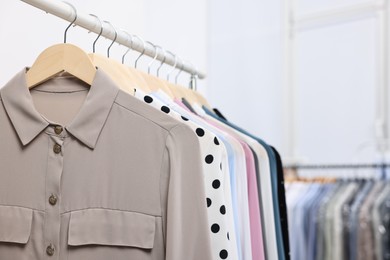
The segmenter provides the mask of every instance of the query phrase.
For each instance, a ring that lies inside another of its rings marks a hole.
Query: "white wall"
[[[283,43],[285,26],[282,22],[286,19],[285,4],[291,0],[263,1],[244,0],[240,1],[227,1],[218,0],[210,2],[210,63],[209,96],[213,103],[222,110],[231,121],[236,122],[277,147],[285,158],[295,157],[309,163],[327,163],[374,162],[380,157],[375,148],[376,89],[378,84],[378,45],[378,20],[369,16],[364,19],[324,26],[296,33],[293,51],[295,59],[294,68],[296,107],[294,147],[289,147],[290,131],[288,121],[291,113],[283,102],[288,91],[283,87],[285,62]],[[370,0],[323,0],[317,1],[295,0],[295,13],[299,15],[342,7],[365,2]]]
[[[374,128],[376,112],[375,99],[378,67],[376,57],[376,19],[367,19],[303,32],[297,35],[296,59],[296,79],[298,103],[297,116],[297,147],[298,155],[304,156],[309,162],[335,162],[342,163],[356,161],[372,162],[376,159],[372,149],[359,150],[362,144],[375,141]]]
[[[242,126],[256,135],[261,137],[279,149],[283,149],[282,110],[283,106],[282,85],[282,34],[281,30],[282,16],[282,1],[261,1],[247,0],[235,1],[215,0],[209,2],[210,13],[209,36],[209,75],[208,93],[212,104],[221,109],[228,119]]]
[[[207,40],[208,34],[208,20],[207,11],[208,9],[207,0],[147,0],[145,3],[145,38],[157,43],[180,56],[182,58],[191,62],[201,70],[208,72]],[[207,93],[207,78],[198,82],[198,89],[203,93]],[[188,86],[189,78],[187,74],[182,74],[180,78],[182,83]],[[169,67],[163,67],[169,70]]]
[[[380,27],[379,12],[360,16],[344,21],[337,21],[319,26],[315,26],[310,29],[296,32],[294,53],[295,57],[295,81],[297,102],[296,119],[296,155],[309,162],[329,163],[370,162],[377,162],[382,156],[376,148],[376,126],[378,102],[377,90],[381,83],[380,78],[381,60],[387,58],[384,53],[380,54]],[[314,1],[296,0],[295,11],[297,16],[339,8],[347,8],[352,5],[371,2],[370,0]]]

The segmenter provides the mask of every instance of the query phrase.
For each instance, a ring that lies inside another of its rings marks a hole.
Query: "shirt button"
[[[50,243],[48,247],[47,245],[46,251],[47,255],[52,256],[54,255],[55,249],[53,245],[51,244]]]
[[[57,200],[58,202],[57,196],[56,196],[52,194],[49,198],[49,203],[54,206],[55,204],[56,206]]]
[[[57,144],[55,144],[53,148],[54,153],[59,154],[61,151],[61,145]]]
[[[58,125],[56,126],[55,126],[54,130],[57,135],[61,134],[63,130],[63,127],[62,127]]]

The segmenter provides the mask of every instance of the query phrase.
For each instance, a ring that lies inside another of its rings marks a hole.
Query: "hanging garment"
[[[278,193],[279,204],[280,216],[280,220],[283,239],[283,243],[285,254],[286,260],[290,260],[290,249],[289,242],[288,225],[287,208],[285,192],[285,188],[284,175],[283,166],[280,154],[279,153],[275,148],[271,146],[272,149],[275,155],[275,157],[277,165],[277,171]]]
[[[359,189],[358,193],[355,198],[353,203],[351,206],[350,211],[346,211],[347,218],[344,223],[344,229],[348,234],[348,236],[344,237],[345,243],[350,243],[345,247],[348,248],[349,246],[349,252],[347,249],[345,255],[348,259],[357,260],[358,233],[359,227],[359,212],[364,201],[368,194],[371,190],[374,184],[372,181],[366,181],[361,189]]]
[[[231,189],[226,149],[223,143],[221,143],[217,137],[209,131],[197,125],[187,118],[172,110],[168,106],[157,99],[145,94],[140,90],[136,90],[135,97],[149,105],[177,119],[182,121],[189,126],[195,132],[199,139],[202,157],[204,159],[202,164],[203,168],[204,177],[207,200],[208,225],[210,229],[211,245],[213,252],[213,259],[238,259],[238,256],[235,243],[235,233],[234,226],[228,226],[233,222],[228,220],[233,217],[232,215],[233,211],[232,207],[230,191]],[[228,195],[225,199],[226,193]]]
[[[385,244],[385,248],[382,246],[384,246],[383,242],[384,234],[386,234],[386,231],[383,224],[381,208],[382,204],[386,202],[387,199],[390,195],[390,183],[388,183],[383,190],[378,196],[373,206],[371,218],[373,219],[372,226],[374,234],[375,248],[374,246],[375,255],[376,259],[383,259],[383,254],[386,248],[390,246],[389,244]]]
[[[234,144],[236,141],[231,137],[225,133],[218,129],[208,124],[203,120],[192,113],[171,100],[164,95],[160,92],[156,92],[151,94],[154,98],[158,98],[166,104],[173,110],[177,112],[186,118],[208,130],[216,134],[219,139],[223,142],[226,147],[228,154],[231,189],[230,193],[232,202],[233,210],[233,220],[235,229],[236,237],[236,243],[239,259],[243,259],[242,251],[241,246],[241,241],[239,219],[238,200],[236,180],[237,172],[238,171],[237,166],[237,151],[233,148],[238,146]]]
[[[287,186],[287,200],[289,219],[291,254],[291,259],[305,259],[309,260],[316,259],[386,259],[390,246],[386,227],[388,218],[390,214],[389,208],[385,203],[390,193],[389,182],[368,180],[357,180],[353,181],[339,181],[335,183],[293,183]]]
[[[315,258],[312,259],[321,260],[326,259],[328,251],[326,246],[328,242],[328,233],[331,232],[330,226],[328,225],[327,212],[328,207],[330,206],[334,198],[344,186],[342,182],[336,184],[332,190],[333,191],[318,199],[321,200],[319,208],[317,214],[318,223],[317,228],[317,243],[315,251],[316,251]],[[288,216],[293,219],[293,214]],[[290,227],[292,222],[289,222]]]
[[[381,223],[381,239],[380,243],[382,244],[382,252],[381,250],[382,255],[382,259],[389,260],[390,258],[390,206],[390,191],[388,194],[389,196],[384,200],[381,205],[379,211],[380,209]]]
[[[242,183],[244,186],[243,192],[247,194],[248,204],[250,231],[250,239],[252,247],[252,253],[253,259],[264,259],[265,255],[263,245],[261,222],[260,210],[259,197],[257,187],[257,179],[254,158],[253,154],[247,143],[244,142],[246,138],[241,136],[232,129],[230,129],[223,125],[218,121],[213,118],[205,118],[206,122],[207,122],[223,130],[240,141],[240,143],[244,150],[246,159],[246,173],[247,175],[246,182]],[[241,177],[241,179],[246,179]]]
[[[321,199],[318,199],[326,196],[335,189],[336,186],[333,184],[326,184],[328,185],[323,185],[320,192],[314,200],[313,205],[308,210],[308,221],[309,225],[307,239],[308,246],[306,254],[308,260],[309,259],[316,259],[317,249],[317,242],[320,238],[319,227],[320,222],[319,221],[318,213],[320,209],[321,205]]]
[[[235,163],[234,164],[235,169],[234,170],[232,185],[234,184],[236,197],[234,200],[237,209],[237,213],[236,217],[237,223],[238,236],[240,245],[241,258],[246,260],[253,259],[253,254],[251,246],[251,237],[250,218],[247,181],[247,174],[248,170],[247,165],[247,157],[249,152],[247,145],[240,140],[237,136],[233,136],[225,131],[221,128],[215,125],[209,124],[211,122],[203,121],[217,131],[224,135],[229,141],[233,149]],[[182,110],[186,110],[187,108],[180,100],[176,100],[176,102]],[[254,259],[264,259],[260,252],[259,258]],[[188,109],[187,113],[192,113]]]
[[[272,197],[273,207],[275,218],[274,220],[269,222],[270,224],[271,222],[275,223],[276,240],[277,250],[278,259],[282,260],[286,260],[286,253],[284,249],[283,240],[282,229],[281,231],[280,214],[278,193],[277,172],[277,165],[274,153],[268,144],[267,144],[262,140],[250,134],[241,128],[231,123],[220,118],[214,114],[210,110],[205,107],[202,107],[208,115],[235,129],[240,132],[249,136],[253,138],[261,144],[266,150],[269,157],[269,162],[271,174],[272,186]]]
[[[83,85],[71,78],[58,78],[46,82],[28,92],[24,69],[0,90],[0,231],[0,259],[95,259],[179,260],[188,259],[213,259],[211,251],[202,163],[199,140],[191,128],[119,90],[101,70],[97,70],[92,86],[86,92]]]
[[[371,260],[375,259],[374,250],[374,240],[372,226],[372,220],[370,216],[372,210],[373,204],[378,195],[385,185],[384,182],[377,182],[374,186],[370,192],[366,197],[361,207],[359,214],[358,239],[358,244],[356,248],[357,252],[357,260]]]

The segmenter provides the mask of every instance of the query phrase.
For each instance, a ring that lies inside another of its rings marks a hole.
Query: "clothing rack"
[[[318,170],[325,169],[330,170],[330,169],[334,170],[345,169],[385,169],[390,168],[390,164],[386,163],[381,164],[377,163],[372,163],[374,164],[296,164],[288,165],[284,167],[285,169],[298,170]]]
[[[144,44],[140,38],[136,36],[130,38],[128,34],[120,30],[115,31],[114,27],[107,23],[100,23],[96,17],[86,14],[77,12],[77,18],[74,24],[97,34],[100,34],[102,27],[103,29],[101,36],[113,40],[118,43],[131,49],[153,58],[156,56],[156,59],[166,64],[168,64],[188,73],[191,74],[191,84],[193,84],[192,79],[197,78],[202,79],[206,77],[205,73],[198,70],[193,65],[178,58],[174,55],[165,55],[161,49],[155,47],[150,44]],[[72,7],[68,4],[64,2],[55,0],[20,0],[26,3],[65,20],[71,22],[75,19],[76,15]],[[170,53],[167,50],[166,53]]]

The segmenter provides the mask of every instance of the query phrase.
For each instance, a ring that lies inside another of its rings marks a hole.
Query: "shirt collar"
[[[70,124],[66,129],[69,133],[90,148],[94,149],[101,131],[106,121],[112,106],[115,100],[119,90],[116,86],[102,70],[98,69],[88,94],[79,112]],[[13,77],[4,87],[0,89],[0,95],[7,113],[19,138],[24,146],[28,144],[40,134],[49,124],[35,108],[33,102],[32,97],[26,83],[26,69],[23,70]]]

